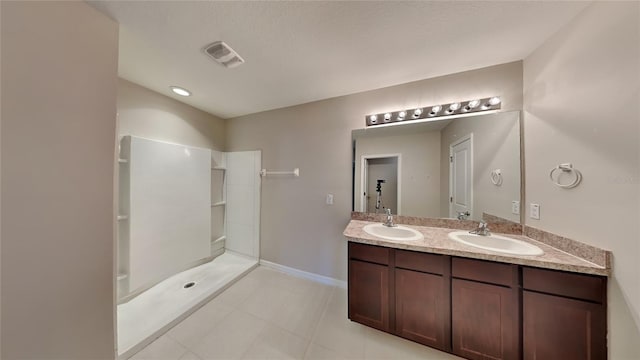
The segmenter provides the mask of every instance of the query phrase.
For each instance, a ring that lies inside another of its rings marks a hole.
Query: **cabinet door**
[[[375,264],[356,260],[349,260],[349,286],[348,290],[349,298],[349,318],[354,321],[385,331],[389,332],[389,267],[384,265]]]
[[[450,313],[447,283],[449,279],[445,280],[443,276],[401,269],[395,269],[395,278],[396,292],[395,296],[396,310],[396,331],[399,336],[436,348],[449,351],[449,336],[450,332],[449,313]]]
[[[488,284],[457,279],[452,279],[452,337],[453,353],[469,359],[519,359],[519,333],[517,293],[511,288]]]
[[[580,359],[600,360],[607,358],[606,339],[606,315],[604,306],[588,302],[532,292],[523,291],[523,322],[524,360],[542,359],[549,360]]]

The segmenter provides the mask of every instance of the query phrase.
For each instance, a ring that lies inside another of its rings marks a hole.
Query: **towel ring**
[[[576,169],[574,169],[571,163],[563,163],[565,164],[560,164],[552,169],[549,174],[549,178],[555,185],[559,187],[568,189],[573,188],[579,185],[582,179],[582,175],[580,171]],[[574,173],[574,180],[571,182],[566,184],[562,184],[559,182],[560,174],[562,173]],[[561,171],[555,179],[554,174],[557,170]]]
[[[491,181],[494,185],[499,186],[501,186],[503,181],[503,178],[501,174],[501,170],[500,169],[496,169],[492,171],[491,171],[490,175]]]

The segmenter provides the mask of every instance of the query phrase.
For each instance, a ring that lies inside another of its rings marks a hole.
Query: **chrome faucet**
[[[382,224],[385,226],[390,227],[394,227],[398,226],[393,222],[393,216],[390,208],[386,208],[385,210],[387,217],[385,223]]]
[[[470,231],[470,233],[475,234],[482,236],[489,236],[491,235],[491,231],[490,233],[487,222],[484,220],[480,220],[480,222],[477,229],[475,230]]]
[[[467,212],[457,212],[457,219],[460,220],[466,220],[467,218],[467,217],[471,215],[469,211],[465,211]]]

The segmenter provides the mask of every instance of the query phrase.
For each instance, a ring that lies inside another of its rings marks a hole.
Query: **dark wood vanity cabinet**
[[[449,257],[445,256],[399,250],[395,250],[395,333],[400,336],[441,350],[450,351],[450,300]]]
[[[523,320],[523,356],[525,360],[543,359],[547,360],[580,359],[598,360],[607,358],[606,331],[606,277],[593,276],[530,268],[523,268],[523,298],[522,302]]]
[[[519,317],[519,291],[518,286],[519,272],[518,265],[512,265],[471,259],[453,258],[452,263],[452,293],[451,297],[452,305],[452,348],[454,354],[470,359],[519,359],[520,354]]]
[[[383,331],[390,332],[389,307],[390,276],[389,257],[391,249],[382,247],[352,243],[348,244],[349,259],[348,316],[352,320]]]
[[[488,261],[417,252],[349,242],[348,310],[350,320],[470,359],[522,359],[526,360],[583,359],[598,360],[607,358],[606,335],[606,277],[563,272]]]

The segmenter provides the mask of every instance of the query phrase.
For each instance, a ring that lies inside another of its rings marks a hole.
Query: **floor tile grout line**
[[[307,337],[285,328],[271,319],[264,319],[261,317],[244,310],[240,310],[248,314],[252,315],[265,321],[270,325],[275,327],[286,333],[302,339],[306,342],[303,358],[307,353],[318,326],[320,322],[316,322],[313,328],[311,336]],[[323,317],[334,290],[335,286],[330,286],[330,292],[322,305],[322,309],[319,320]],[[271,285],[275,288],[279,288],[279,290],[288,292],[292,295],[297,296],[302,295],[295,292],[272,281],[269,281],[269,285]],[[298,279],[296,277],[270,269],[265,270],[277,272],[276,273],[283,275],[287,278],[293,278]],[[308,279],[301,279],[307,282],[315,284],[319,282]],[[260,338],[256,338],[252,344]],[[249,302],[249,299],[245,300]],[[245,352],[243,356],[247,353]],[[318,283],[323,285],[322,283]]]
[[[245,356],[253,346],[260,338],[260,334],[264,329],[264,325],[263,327],[258,334],[249,344],[238,358],[239,359],[245,359]],[[238,310],[243,312],[248,315],[252,316],[265,322],[265,324],[268,324],[268,322],[252,314],[242,310]]]
[[[196,357],[199,360],[204,360],[204,359],[194,352],[193,351],[189,351],[189,353]],[[183,356],[184,358],[184,355]]]
[[[171,330],[178,326],[188,319],[188,317],[170,329],[164,334],[184,347],[189,351],[195,354],[200,358],[201,358],[193,349],[172,336],[170,334]],[[205,338],[212,332],[213,332],[216,326],[207,329],[204,335],[197,337],[199,338],[195,343],[199,342]],[[233,309],[221,317],[218,321],[219,324],[221,322],[238,309],[232,308]],[[211,303],[215,298],[210,301],[210,302],[204,305]],[[191,316],[195,314],[195,313],[189,316]]]
[[[143,348],[139,351],[127,358],[127,360],[135,360],[136,356],[137,356],[142,353],[159,340],[163,337],[167,335],[166,333],[153,340],[150,344]],[[188,348],[176,340],[172,338],[167,336],[170,340],[176,343],[183,351],[179,356],[177,359],[178,359],[183,356],[188,352],[191,352]],[[140,359],[144,359],[146,358],[142,358]]]
[[[336,286],[332,286],[331,292],[330,292],[329,296],[325,302],[322,313],[319,319],[317,324],[316,324],[312,333],[311,338],[308,344],[302,359],[306,359],[310,348],[313,343],[318,331],[319,326],[325,316],[330,302],[333,297],[336,290]]]

